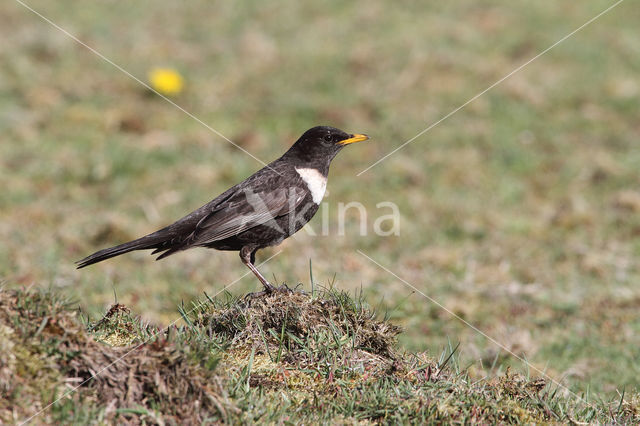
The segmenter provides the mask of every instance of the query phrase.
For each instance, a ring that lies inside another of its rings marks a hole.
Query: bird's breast
[[[312,196],[312,199],[315,204],[320,204],[326,191],[327,177],[322,174],[319,170],[312,168],[296,168],[295,170],[300,176],[306,185]]]

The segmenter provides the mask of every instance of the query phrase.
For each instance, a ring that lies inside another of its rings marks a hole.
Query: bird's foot
[[[246,294],[243,298],[243,300],[249,302],[249,303],[253,300],[264,296],[271,293],[265,291],[261,291],[259,292],[253,292]]]
[[[269,294],[277,291],[278,289],[278,288],[274,286],[267,281],[266,281],[262,283],[264,287],[264,293]]]
[[[249,293],[243,297],[244,299],[250,301],[257,298],[278,293],[289,294],[287,293],[292,293],[296,290],[289,288],[285,282],[280,287],[276,287],[271,284],[267,282],[263,291]]]
[[[281,286],[276,288],[275,291],[283,293],[293,293],[291,292],[295,291],[288,287],[286,283],[283,283]]]
[[[266,281],[262,283],[264,287],[263,291],[249,293],[243,297],[245,298],[243,299],[250,301],[256,298],[257,298],[272,294],[278,291],[278,288],[277,288],[268,282],[266,282]]]
[[[282,285],[274,289],[275,292],[284,293],[288,294],[295,293],[308,294],[303,290],[301,289],[302,285],[303,284],[298,284],[293,288],[289,287],[286,283],[283,283]]]
[[[263,284],[265,288],[264,291],[259,293],[267,294],[280,293],[291,293],[295,291],[295,290],[290,288],[286,283],[282,283],[279,287],[277,287],[267,282]]]

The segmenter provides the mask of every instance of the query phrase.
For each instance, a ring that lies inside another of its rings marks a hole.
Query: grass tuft
[[[200,422],[210,417],[225,418],[229,406],[220,380],[204,360],[211,357],[210,352],[195,344],[185,347],[179,339],[162,336],[137,346],[125,345],[141,339],[144,334],[135,334],[137,319],[132,319],[128,310],[121,305],[114,305],[105,316],[87,331],[70,308],[69,303],[51,293],[26,291],[0,291],[0,347],[8,349],[0,364],[0,386],[3,396],[0,402],[0,420],[8,422],[24,420],[54,402],[50,410],[45,411],[40,421],[51,422],[78,420],[88,413],[98,413],[106,420],[133,420],[144,422],[153,421],[159,414],[166,419]],[[69,403],[81,405],[80,409],[70,408]],[[65,393],[78,386],[78,392]]]

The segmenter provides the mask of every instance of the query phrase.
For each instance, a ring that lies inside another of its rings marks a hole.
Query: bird
[[[238,251],[242,261],[258,279],[264,288],[264,293],[273,293],[276,289],[259,271],[255,265],[256,252],[261,249],[277,245],[300,229],[315,215],[325,194],[330,165],[335,157],[345,146],[370,139],[366,134],[351,134],[330,126],[316,126],[306,131],[281,157],[267,165],[240,183],[230,188],[209,202],[173,223],[157,231],[128,242],[98,251],[76,262],[78,269],[128,252],[140,250],[153,250],[152,254],[159,254],[156,261],[193,247],[203,247],[226,251]]]

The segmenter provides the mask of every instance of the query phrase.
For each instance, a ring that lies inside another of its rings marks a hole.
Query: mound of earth
[[[67,303],[50,293],[11,291],[0,291],[0,368],[0,419],[6,423],[25,420],[45,410],[37,422],[55,422],[59,410],[74,410],[76,404],[81,403],[89,407],[101,407],[101,415],[105,420],[117,417],[144,419],[140,414],[153,418],[155,412],[160,411],[165,419],[172,418],[179,422],[189,419],[199,423],[210,417],[224,418],[231,406],[223,390],[220,377],[197,361],[175,340],[162,335],[146,343],[138,343],[124,347],[115,347],[101,342],[87,332]],[[123,308],[111,309],[99,325],[103,326],[119,314]],[[120,321],[118,326],[133,331],[132,325]],[[109,338],[123,333],[115,326]]]
[[[224,338],[228,345],[219,368],[231,375],[249,367],[251,371],[250,383],[270,389],[283,387],[308,392],[325,391],[340,381],[343,385],[356,386],[368,377],[376,377],[393,372],[407,374],[405,360],[396,353],[396,335],[402,330],[389,322],[376,320],[374,314],[364,307],[363,303],[339,292],[328,292],[317,298],[301,292],[289,291],[240,300],[235,303],[210,303],[202,306],[194,316],[193,325],[201,329],[212,338]]]

